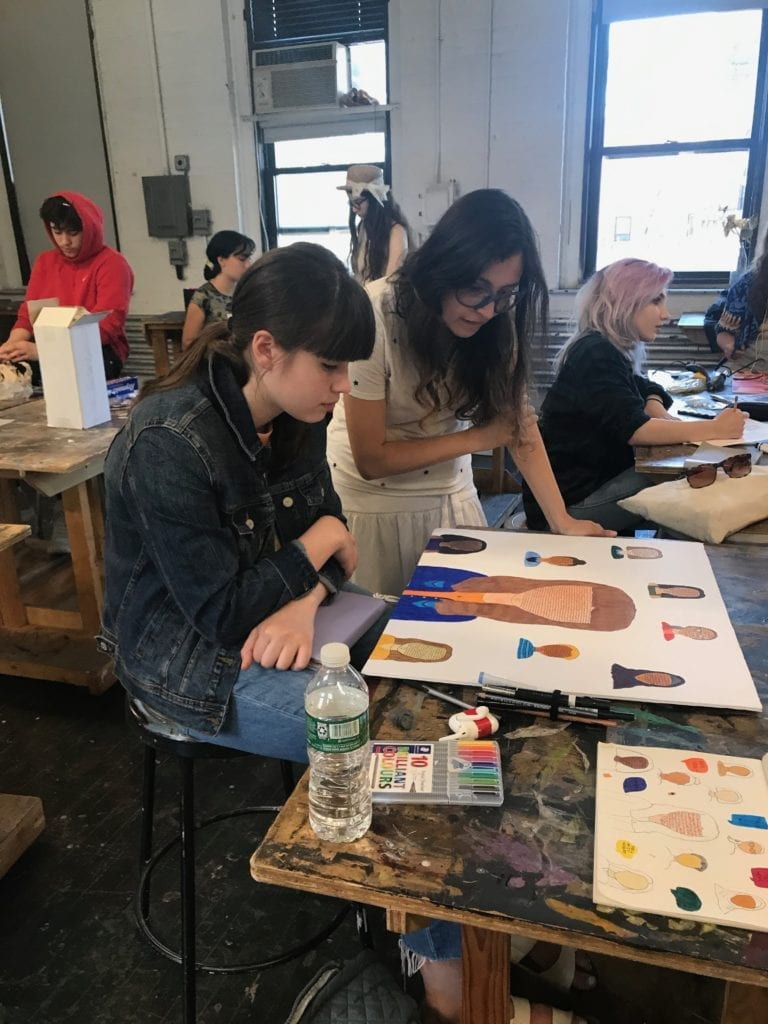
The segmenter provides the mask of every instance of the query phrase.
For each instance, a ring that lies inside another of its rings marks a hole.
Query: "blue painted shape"
[[[534,654],[536,649],[532,642],[524,638],[520,638],[518,643],[517,652],[517,657],[520,659],[525,659],[529,658]]]
[[[629,793],[642,792],[647,788],[647,784],[646,780],[640,777],[628,777],[623,782],[623,789],[625,793]]]
[[[429,566],[417,566],[410,581],[405,589],[420,591],[450,591],[455,584],[471,578],[484,578],[484,574],[459,569]],[[476,616],[457,611],[455,615],[438,613],[434,607],[438,598],[410,597],[404,593],[396,606],[391,618],[409,621],[472,621]]]
[[[745,814],[732,814],[729,818],[729,823],[735,826],[763,829],[768,830],[768,821],[764,816]]]

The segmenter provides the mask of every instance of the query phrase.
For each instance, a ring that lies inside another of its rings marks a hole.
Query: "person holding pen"
[[[720,318],[715,327],[716,341],[725,358],[729,360],[734,357],[734,352],[748,348],[758,349],[761,341],[765,342],[766,322],[768,315],[768,235],[763,240],[763,250],[750,267],[728,290]]]
[[[669,412],[673,400],[661,387],[644,377],[645,345],[654,341],[660,328],[669,318],[665,296],[673,271],[643,260],[628,258],[610,264],[593,275],[576,297],[577,328],[555,359],[556,378],[540,408],[540,429],[555,476],[570,517],[598,522],[602,527],[619,531],[630,530],[641,521],[616,503],[657,481],[634,470],[634,447],[741,438],[747,416],[736,407],[729,407],[710,420],[693,422],[680,420]],[[525,483],[523,495],[528,527],[534,530],[547,530],[547,521],[531,489]]]

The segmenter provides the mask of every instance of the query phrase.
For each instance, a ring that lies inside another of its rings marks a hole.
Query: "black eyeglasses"
[[[460,288],[455,291],[455,296],[458,302],[469,309],[480,310],[492,302],[496,315],[513,309],[524,293],[524,286],[519,283],[501,288],[495,293],[489,289],[487,285],[479,283],[469,287]]]
[[[743,478],[751,473],[752,465],[750,453],[744,453],[730,457],[719,463],[708,463],[686,469],[685,474],[689,486],[696,489],[705,487],[713,484],[716,478],[718,468],[722,468],[728,477],[735,478]]]

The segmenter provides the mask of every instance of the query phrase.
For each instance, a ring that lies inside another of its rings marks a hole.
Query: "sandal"
[[[592,963],[587,954],[570,947],[556,946],[549,943],[538,942],[516,965],[531,975],[564,993],[575,991],[584,992],[593,990],[597,984],[597,980]]]
[[[529,1000],[512,996],[511,1001],[511,1007],[512,1011],[511,1024],[532,1024],[534,1012],[536,1012],[536,1019],[549,1024],[588,1024],[586,1019],[571,1012],[539,1004],[533,1004]],[[549,1016],[544,1016],[546,1011]]]

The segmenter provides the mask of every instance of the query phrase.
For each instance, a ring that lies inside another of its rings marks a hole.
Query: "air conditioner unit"
[[[349,48],[335,41],[297,46],[252,51],[254,112],[258,114],[337,105],[340,96],[349,90],[350,71]]]

